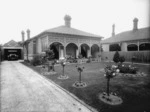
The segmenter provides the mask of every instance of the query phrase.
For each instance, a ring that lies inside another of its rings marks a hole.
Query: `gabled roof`
[[[10,40],[10,41],[4,44],[3,47],[20,47],[20,46],[16,41],[12,40]]]
[[[50,29],[44,31],[44,32],[57,33],[65,34],[74,35],[82,36],[95,37],[104,38],[101,36],[97,35],[85,32],[71,27],[68,27],[64,25]]]
[[[138,40],[144,40],[142,39],[150,40],[150,27],[146,27],[148,28],[142,28],[140,29],[127,31],[123,32],[111,37],[101,41],[102,44],[107,43],[115,43],[127,41]]]

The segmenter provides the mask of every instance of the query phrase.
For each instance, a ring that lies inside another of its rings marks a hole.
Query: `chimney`
[[[115,24],[113,24],[112,27],[112,36],[115,36]]]
[[[134,18],[133,23],[133,29],[134,31],[138,29],[138,19],[136,18]]]
[[[23,31],[21,32],[22,36],[22,42],[24,42],[24,36],[25,32]]]
[[[31,30],[27,29],[27,38],[30,39],[30,31]]]
[[[65,21],[65,26],[67,27],[71,27],[71,22],[70,24],[71,18],[69,15],[65,15],[64,19]]]

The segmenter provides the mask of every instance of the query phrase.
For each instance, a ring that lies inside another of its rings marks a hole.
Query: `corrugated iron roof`
[[[85,32],[71,27],[68,27],[64,25],[50,29],[44,31],[46,32],[57,33],[66,34],[75,35],[86,36],[91,37],[95,37],[104,38],[101,36],[97,35]]]
[[[126,31],[118,34],[109,38],[105,39],[101,41],[102,44],[107,43],[114,43],[126,41],[137,40],[146,39],[150,40],[150,27],[146,27],[148,28],[143,28],[135,30]]]

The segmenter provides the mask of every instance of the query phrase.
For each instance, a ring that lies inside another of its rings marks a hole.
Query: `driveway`
[[[39,112],[91,112],[91,110],[85,106],[73,97],[57,86],[29,68],[25,66],[17,61],[5,61],[0,64],[1,69],[0,73],[1,92],[0,96],[1,104],[1,112],[32,112],[30,111]]]

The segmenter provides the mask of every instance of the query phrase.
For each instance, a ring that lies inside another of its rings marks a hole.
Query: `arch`
[[[119,44],[113,44],[109,45],[109,51],[121,51],[121,48]]]
[[[150,50],[150,43],[143,43],[139,45],[139,50],[142,51],[146,50]]]
[[[59,59],[62,54],[61,51],[63,49],[63,45],[59,42],[54,42],[50,44],[49,47],[52,51],[53,49],[54,55],[54,59]]]
[[[82,56],[82,57],[86,58],[90,55],[88,55],[90,48],[87,44],[81,44],[80,46],[81,50],[80,53]]]
[[[91,47],[91,56],[94,58],[96,58],[99,52],[99,46],[97,44],[93,44]]]
[[[74,43],[69,43],[68,45],[67,43],[66,50],[66,54],[69,59],[69,57],[73,58],[77,58],[77,51],[78,53],[77,49],[78,51],[78,46]]]
[[[138,46],[135,44],[130,44],[127,46],[127,50],[130,51],[137,51],[138,50]]]

